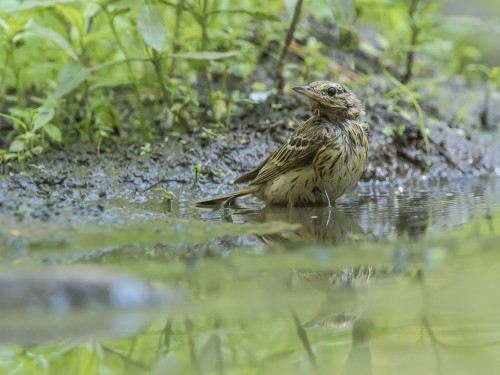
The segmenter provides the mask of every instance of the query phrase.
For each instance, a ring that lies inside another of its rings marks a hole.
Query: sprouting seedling
[[[46,145],[45,134],[53,141],[58,142],[62,142],[62,136],[59,128],[50,123],[54,116],[55,112],[53,108],[42,106],[30,112],[26,122],[18,116],[9,115],[0,113],[0,117],[2,117],[13,122],[15,127],[20,128],[20,133],[11,143],[9,149],[9,153],[5,153],[3,159],[12,158],[12,154],[17,154],[18,161],[22,161],[26,155],[37,154],[41,153]]]
[[[195,164],[193,168],[194,168],[195,178],[195,184],[199,183],[198,182],[199,177],[201,173],[201,166],[199,164]]]

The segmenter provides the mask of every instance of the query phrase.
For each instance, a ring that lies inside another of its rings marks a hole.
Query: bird
[[[313,244],[324,245],[337,245],[362,241],[368,236],[358,222],[357,215],[352,214],[335,207],[314,206],[308,207],[297,207],[291,208],[273,205],[269,205],[262,208],[239,208],[225,214],[224,219],[230,218],[233,223],[258,223],[281,222],[292,224],[297,224],[295,228],[288,227],[273,233],[255,234],[255,237],[272,251],[283,252],[290,251]]]
[[[338,198],[356,185],[367,165],[368,159],[370,129],[362,103],[349,88],[339,83],[327,81],[316,81],[304,86],[291,87],[294,91],[308,98],[312,109],[313,115],[299,126],[279,148],[253,169],[234,180],[235,184],[249,182],[248,186],[232,192],[196,202],[198,207],[218,205],[227,206],[237,197],[251,195],[263,200],[266,204],[291,207],[314,205],[332,206]]]

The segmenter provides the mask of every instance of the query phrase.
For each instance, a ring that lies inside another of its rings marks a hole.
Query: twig
[[[410,47],[407,53],[406,58],[406,71],[404,76],[402,77],[401,82],[404,84],[408,83],[411,78],[412,74],[412,70],[415,56],[415,46],[417,45],[419,33],[420,33],[420,29],[417,25],[415,19],[415,15],[419,0],[412,0],[409,11],[411,34]]]
[[[432,143],[437,149],[440,154],[445,157],[446,160],[457,169],[461,172],[461,173],[466,174],[466,171],[455,162],[447,152],[447,151],[442,148],[441,145],[431,138],[429,138],[430,143]]]
[[[294,11],[293,17],[288,29],[285,41],[278,63],[275,79],[275,87],[277,90],[277,97],[281,96],[283,93],[284,83],[283,70],[284,66],[284,62],[294,35],[295,29],[300,17],[303,0],[297,0]]]
[[[149,186],[142,191],[141,190],[141,194],[159,185],[159,184],[169,182],[184,183],[184,184],[188,182],[187,180],[175,179],[163,179]]]

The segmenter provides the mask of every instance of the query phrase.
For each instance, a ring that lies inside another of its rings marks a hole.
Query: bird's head
[[[364,112],[361,102],[356,97],[348,88],[341,84],[327,81],[315,81],[306,86],[298,86],[291,88],[295,91],[309,98],[313,112],[318,115],[325,115],[333,122],[345,118],[355,119],[363,114]]]

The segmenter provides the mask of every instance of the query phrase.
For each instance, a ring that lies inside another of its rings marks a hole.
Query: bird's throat
[[[314,110],[315,115],[319,116],[323,116],[327,118],[328,118],[328,120],[334,124],[339,122],[343,120],[346,116],[345,115],[345,111],[341,108],[335,108],[329,107],[319,104],[317,104],[316,110]]]

